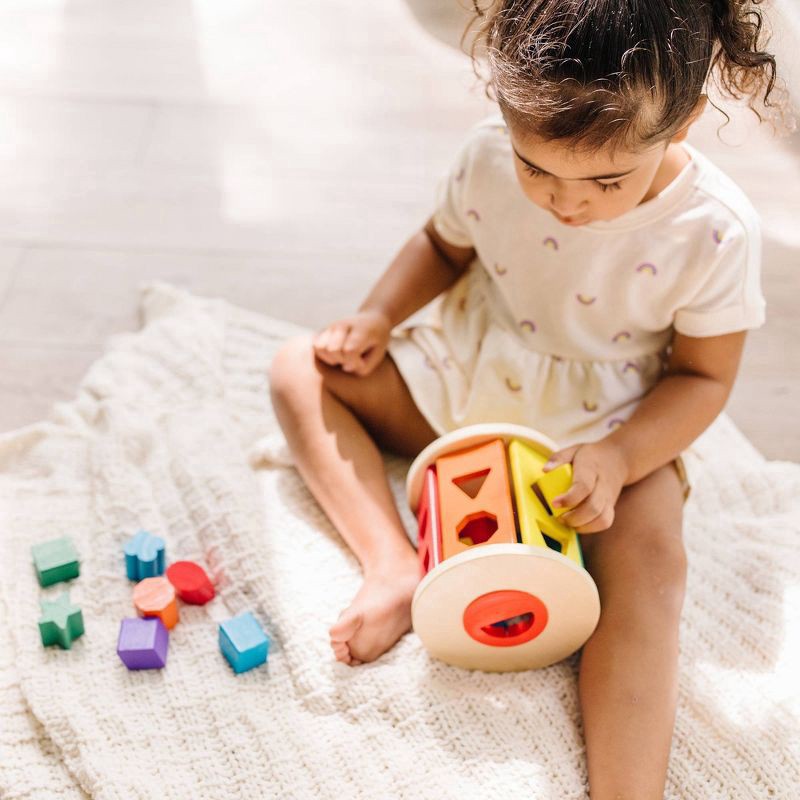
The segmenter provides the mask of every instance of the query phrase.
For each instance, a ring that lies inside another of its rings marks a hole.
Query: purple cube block
[[[159,618],[124,618],[121,623],[117,647],[117,653],[129,670],[163,668],[166,663],[169,638],[168,631]]]

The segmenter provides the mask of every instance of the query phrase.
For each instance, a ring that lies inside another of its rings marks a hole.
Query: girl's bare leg
[[[290,340],[276,355],[269,372],[273,406],[303,479],[359,561],[364,573],[364,582],[350,605],[330,629],[331,645],[338,660],[351,664],[374,660],[393,645],[411,627],[410,602],[419,579],[418,557],[406,534],[387,481],[379,446],[412,457],[437,436],[417,409],[398,370],[388,354],[369,376],[358,377],[323,363],[314,357],[310,336]]]
[[[602,607],[600,623],[582,651],[579,685],[586,740],[591,800],[661,800],[664,790],[677,701],[678,626],[685,590],[686,558],[682,540],[683,493],[675,470],[671,463],[655,471],[640,481],[624,488],[615,508],[615,521],[607,531],[580,536],[587,567],[598,585]]]

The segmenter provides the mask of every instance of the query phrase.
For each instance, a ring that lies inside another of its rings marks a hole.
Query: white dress
[[[501,114],[482,120],[470,130],[449,173],[439,182],[434,224],[442,238],[460,247],[474,246],[477,255],[465,274],[436,300],[425,323],[400,325],[393,331],[388,349],[422,414],[439,434],[477,422],[500,421],[529,425],[553,438],[561,446],[599,440],[630,417],[642,397],[659,380],[674,330],[696,338],[761,327],[765,319],[765,304],[760,285],[761,241],[758,214],[738,186],[694,147],[683,144],[692,159],[662,193],[615,219],[574,227],[564,225],[524,196],[515,173],[510,138]]]

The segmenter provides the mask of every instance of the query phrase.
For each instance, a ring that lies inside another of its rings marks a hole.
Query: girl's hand
[[[333,366],[341,366],[342,370],[360,376],[368,375],[380,362],[385,354],[390,337],[391,323],[385,314],[376,310],[365,310],[331,324],[313,336],[314,354],[322,361]]]
[[[598,442],[574,445],[553,453],[543,469],[547,472],[564,463],[573,463],[573,484],[567,492],[554,498],[552,506],[557,507],[571,507],[570,511],[558,518],[582,534],[604,531],[610,527],[614,519],[614,509],[627,477],[627,467],[623,453],[618,446],[605,440]]]

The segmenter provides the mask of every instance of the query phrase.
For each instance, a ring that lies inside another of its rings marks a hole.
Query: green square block
[[[63,537],[31,546],[31,551],[39,582],[42,587],[48,586],[55,583],[72,579],[79,576],[79,566],[78,555],[72,542],[68,537]]]

